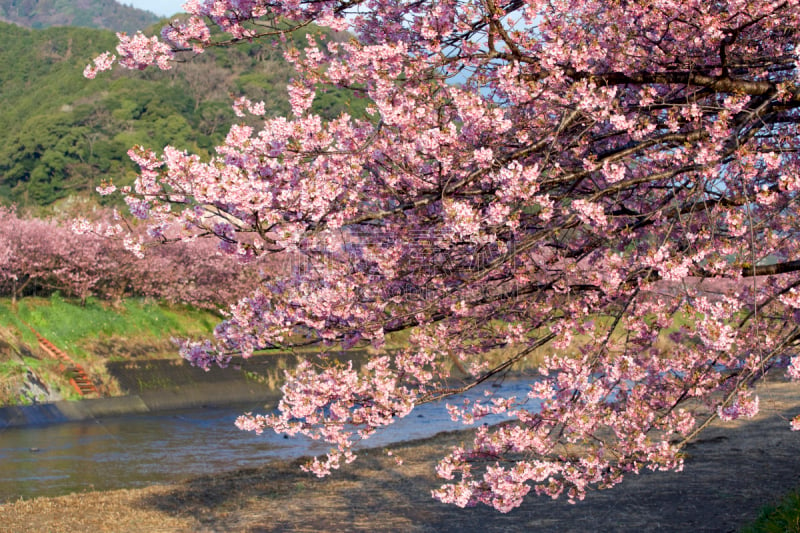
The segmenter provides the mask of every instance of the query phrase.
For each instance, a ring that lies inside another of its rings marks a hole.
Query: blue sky
[[[123,4],[133,5],[135,7],[153,12],[160,16],[167,16],[174,15],[175,13],[183,11],[181,7],[185,0],[118,0]]]

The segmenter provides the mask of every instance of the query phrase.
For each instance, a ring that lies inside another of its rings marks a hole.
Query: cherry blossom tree
[[[60,279],[65,273],[65,250],[71,249],[70,243],[53,237],[65,232],[59,232],[56,224],[49,221],[33,219],[28,220],[18,217],[15,209],[0,207],[0,291],[5,294],[11,294],[12,302],[27,292],[47,290],[58,287]],[[89,273],[77,273],[74,279],[82,286],[91,284]],[[92,243],[83,241],[80,246],[92,247]]]
[[[305,466],[320,477],[356,457],[352,446],[425,402],[455,394],[510,370],[535,352],[545,355],[527,397],[492,397],[483,402],[449,407],[453,416],[472,423],[488,413],[507,413],[509,423],[477,429],[472,444],[449,451],[437,468],[445,482],[433,497],[462,506],[485,503],[505,512],[517,507],[529,491],[577,500],[592,488],[609,488],[633,472],[682,468],[681,448],[715,418],[752,417],[758,410],[757,381],[778,367],[800,378],[796,349],[800,333],[800,224],[798,220],[800,91],[797,47],[800,7],[797,1],[507,0],[190,0],[183,6],[190,16],[164,27],[162,38],[121,35],[116,55],[106,52],[85,69],[89,78],[113,65],[166,68],[209,47],[260,38],[281,47],[284,36],[311,23],[354,35],[350,41],[309,34],[307,48],[284,50],[298,74],[288,87],[292,116],[254,120],[265,113],[263,104],[237,98],[233,107],[242,118],[213,156],[206,159],[168,147],[159,152],[138,146],[129,153],[142,169],[135,186],[122,190],[134,215],[150,224],[152,236],[171,229],[189,240],[207,236],[243,261],[277,253],[297,263],[253,287],[216,331],[216,344],[185,344],[183,354],[197,365],[225,364],[232,354],[317,341],[330,352],[368,343],[380,350],[388,333],[410,331],[407,348],[380,352],[359,368],[332,358],[308,359],[288,374],[277,414],[245,414],[237,423],[244,429],[306,435],[332,443],[332,451]],[[369,98],[368,116],[324,121],[310,110],[316,94],[331,88],[349,90],[353,98]],[[487,354],[501,346],[508,355],[501,363],[490,363]]]
[[[29,294],[47,295],[60,290],[65,296],[79,298],[83,303],[90,295],[115,302],[127,297],[149,297],[173,303],[181,303],[220,311],[248,294],[249,287],[261,280],[263,272],[276,272],[281,266],[265,259],[251,262],[243,268],[237,268],[237,259],[221,252],[211,241],[177,242],[147,250],[146,260],[140,261],[115,237],[125,232],[119,220],[109,212],[99,212],[93,225],[85,221],[77,233],[69,225],[54,219],[40,219],[21,216],[13,209],[0,206],[0,294],[12,296],[12,301]],[[130,243],[138,243],[138,238],[131,238]],[[136,237],[142,237],[136,228]]]

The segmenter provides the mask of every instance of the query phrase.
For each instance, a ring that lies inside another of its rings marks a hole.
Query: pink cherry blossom
[[[236,125],[212,155],[203,157],[165,147],[160,153],[136,146],[129,154],[142,168],[134,188],[122,192],[132,212],[151,232],[117,236],[146,251],[145,235],[220,244],[212,249],[243,260],[230,267],[234,274],[256,261],[272,258],[272,269],[250,283],[216,330],[214,343],[183,344],[184,355],[203,368],[264,347],[320,346],[324,354],[303,359],[286,377],[277,413],[244,415],[237,424],[244,429],[306,435],[329,443],[332,450],[304,467],[321,476],[355,459],[353,447],[424,402],[451,396],[516,369],[536,355],[539,374],[526,398],[493,397],[476,403],[449,402],[451,416],[469,423],[500,411],[510,419],[499,427],[475,427],[472,440],[446,454],[437,470],[446,483],[432,495],[459,506],[486,504],[506,513],[534,494],[579,501],[593,488],[610,488],[640,470],[681,470],[683,448],[709,420],[750,417],[758,413],[757,381],[771,373],[799,377],[796,352],[800,278],[800,223],[796,207],[800,181],[800,65],[796,54],[800,8],[795,2],[536,1],[517,3],[426,1],[413,3],[280,0],[270,3],[239,0],[187,1],[190,18],[163,31],[168,43],[143,36],[120,36],[119,62],[128,68],[171,67],[175,53],[261,38],[277,47],[297,72],[288,89],[292,115]],[[366,114],[325,120],[312,111],[317,92],[335,90],[366,102]],[[344,349],[370,345],[373,353],[362,366],[348,362]],[[262,106],[243,99],[233,102],[236,114],[262,116]],[[402,350],[386,352],[385,340],[400,331],[410,340]],[[349,34],[326,38],[310,30],[312,22]],[[111,65],[108,53],[86,69],[89,77]],[[296,29],[307,33],[307,45],[284,47]]]

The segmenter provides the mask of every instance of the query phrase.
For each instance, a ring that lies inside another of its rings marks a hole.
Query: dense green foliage
[[[122,31],[130,33],[156,22],[159,18],[153,13],[122,4],[113,0],[0,0],[0,18],[24,26],[39,29],[54,26],[75,26]]]
[[[4,104],[0,109],[0,197],[4,203],[27,205],[48,205],[71,194],[91,194],[99,183],[109,179],[120,186],[132,181],[136,169],[125,154],[133,145],[162,146],[167,144],[205,154],[223,140],[229,126],[237,120],[231,108],[232,98],[239,95],[265,101],[268,116],[289,113],[289,108],[285,86],[294,73],[283,59],[283,50],[268,43],[254,43],[227,51],[210,50],[179,65],[173,71],[118,71],[91,81],[82,77],[83,67],[100,51],[114,48],[115,38],[111,32],[81,28],[67,27],[32,30],[0,23],[0,98]],[[363,113],[364,103],[360,100],[351,105],[334,89],[316,100],[315,109],[328,119],[345,111],[357,115]],[[285,46],[306,46],[305,35],[298,35]]]

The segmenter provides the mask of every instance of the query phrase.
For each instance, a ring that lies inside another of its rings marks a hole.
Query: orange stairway
[[[61,361],[59,368],[66,376],[73,387],[81,396],[85,396],[89,394],[99,394],[99,392],[81,365],[74,362],[66,353],[59,349],[30,326],[27,327],[36,335],[40,348],[47,354],[52,357]]]

